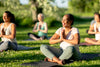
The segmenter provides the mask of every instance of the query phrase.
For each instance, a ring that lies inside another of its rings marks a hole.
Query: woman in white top
[[[87,43],[81,43],[78,45],[100,45],[100,14],[96,14],[94,18],[96,22],[95,24],[94,22],[94,24],[90,26],[88,33],[89,34],[95,34],[95,39],[89,38],[85,38],[85,42]]]
[[[56,48],[46,45],[41,45],[40,49],[41,51],[47,58],[45,58],[46,61],[55,62],[62,65],[66,63],[65,62],[64,60],[68,60],[72,59],[75,60],[79,60],[81,57],[79,50],[78,43],[79,45],[80,39],[79,32],[77,28],[73,27],[72,26],[74,22],[74,18],[73,15],[69,14],[65,15],[64,14],[62,21],[62,26],[64,27],[59,28],[51,38],[49,41],[50,44],[53,44],[60,43],[60,49]]]
[[[15,39],[16,35],[16,25],[13,23],[11,23],[15,21],[15,17],[14,16],[11,12],[7,11],[5,11],[3,15],[3,19],[4,23],[1,23],[0,26],[0,36],[2,41],[0,43],[0,51],[6,50],[10,49],[17,50],[17,46],[16,37]]]

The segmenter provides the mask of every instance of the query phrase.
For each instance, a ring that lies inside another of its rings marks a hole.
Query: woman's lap
[[[5,42],[0,43],[0,50],[9,50],[10,49],[17,50],[17,43],[8,41],[3,41]]]
[[[48,57],[50,54],[53,54],[52,57],[53,58],[53,56],[55,56],[58,57],[59,59],[63,60],[63,59],[67,59],[67,60],[70,59],[72,56],[75,58],[78,56],[77,54],[79,53],[76,50],[74,47],[68,47],[68,48],[66,48],[65,50],[59,49],[58,48],[51,47],[47,45],[46,46],[47,49],[48,49],[48,51],[50,51],[51,53],[49,54],[48,52],[46,53],[47,55],[44,56]],[[43,52],[43,51],[42,51]],[[44,52],[45,52],[45,51]],[[43,54],[44,54],[44,53]]]

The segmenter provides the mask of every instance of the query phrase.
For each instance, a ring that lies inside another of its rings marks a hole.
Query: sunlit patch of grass
[[[21,45],[29,47],[38,47],[32,50],[27,50],[15,51],[11,50],[2,52],[0,54],[0,67],[24,67],[20,65],[23,63],[30,62],[36,62],[44,59],[46,57],[41,53],[40,48],[40,47],[42,44],[49,45],[50,45],[49,42],[49,40],[35,41],[25,41],[25,39],[29,39],[28,35],[27,34],[28,32],[32,32],[32,28],[17,28],[17,32],[16,36],[18,44]],[[93,60],[88,60],[76,61],[72,63],[64,65],[64,67],[96,67],[94,66],[99,67],[100,65],[100,57],[96,57],[98,58],[94,58]],[[89,28],[90,23],[88,21],[87,23],[85,22],[87,24],[79,24],[82,22],[79,22],[75,25],[73,26],[76,27],[79,29],[81,40],[80,42],[83,43],[81,42],[85,42],[84,39],[84,38],[89,37],[94,38],[94,36],[89,36],[86,32],[87,28],[88,30]],[[99,54],[100,52],[100,48],[99,50],[100,46],[98,45],[99,46],[94,45],[96,46],[79,46],[80,52],[82,53]],[[56,32],[57,28],[49,28],[48,31],[48,36],[50,37]],[[57,44],[51,45],[52,46],[58,48],[59,48],[59,43]]]

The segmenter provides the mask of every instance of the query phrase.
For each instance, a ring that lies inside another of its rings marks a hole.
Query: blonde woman
[[[33,33],[28,33],[28,36],[33,39],[36,40],[41,40],[49,38],[47,36],[48,28],[47,23],[43,21],[44,19],[44,15],[41,13],[39,13],[38,16],[38,21],[40,21],[36,23],[33,29],[33,32],[38,32],[38,35],[34,34],[35,33],[31,34]]]

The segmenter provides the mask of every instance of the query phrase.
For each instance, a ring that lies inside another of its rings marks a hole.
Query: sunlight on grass
[[[0,67],[22,67],[21,64],[23,63],[37,61],[43,60],[45,57],[41,52],[40,50],[40,46],[43,44],[49,45],[49,40],[37,41],[24,41],[25,39],[29,39],[29,37],[27,35],[28,32],[32,32],[32,28],[17,28],[17,34],[16,36],[18,44],[21,45],[31,47],[37,47],[36,49],[30,50],[15,51],[11,50],[2,52],[0,54]],[[81,67],[85,67],[83,66],[90,67],[99,66],[100,64],[100,57],[96,58],[92,60],[88,60],[76,61],[70,64],[67,64],[63,66],[65,67],[78,67],[76,66]],[[94,36],[89,36],[86,32],[87,29],[89,29],[89,24],[90,26],[89,22],[88,22],[84,24],[80,22],[76,23],[74,26],[75,28],[76,26],[79,30],[81,38],[81,42],[80,40],[81,43],[84,42],[84,38],[89,37],[94,38]],[[100,53],[100,46],[80,46],[79,48],[81,53],[93,53],[97,54]],[[57,29],[56,28],[52,28],[48,30],[48,36],[50,37],[55,33]],[[59,44],[54,44],[56,45],[50,45],[57,48],[59,48]]]

